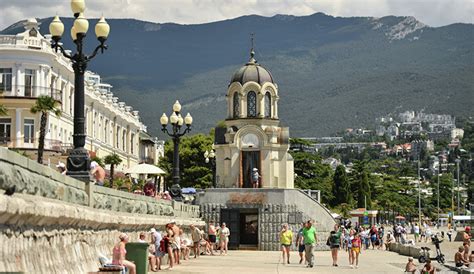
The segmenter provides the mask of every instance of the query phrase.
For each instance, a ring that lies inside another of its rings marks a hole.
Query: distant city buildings
[[[0,103],[7,108],[7,116],[0,117],[0,145],[22,150],[33,153],[38,146],[38,140],[40,128],[40,114],[31,114],[30,109],[40,95],[47,95],[52,97],[59,103],[62,113],[59,117],[50,112],[46,126],[45,159],[51,163],[64,162],[68,151],[72,146],[74,99],[74,75],[70,61],[51,49],[49,38],[42,36],[39,32],[39,25],[35,19],[30,19],[25,24],[25,31],[15,35],[0,35]],[[114,153],[118,154],[122,160],[122,164],[118,166],[116,170],[123,170],[141,162],[156,163],[159,156],[163,154],[163,143],[148,134],[146,126],[141,122],[138,111],[134,110],[124,102],[119,102],[119,98],[114,96],[111,85],[104,83],[99,75],[92,72],[86,72],[85,83],[86,149],[88,149],[91,157],[102,157]]]

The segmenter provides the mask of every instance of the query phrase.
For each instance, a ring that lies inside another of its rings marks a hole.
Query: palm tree
[[[111,168],[110,166],[110,187],[113,187],[114,170],[114,166],[119,164],[123,161],[122,160],[117,154],[113,153],[114,154],[110,154],[104,157],[104,163],[106,164],[110,164]]]
[[[7,108],[2,104],[0,104],[0,116],[6,116],[7,114]]]
[[[43,163],[44,142],[45,140],[46,131],[47,119],[49,112],[53,112],[58,118],[61,114],[61,110],[55,106],[59,103],[50,96],[43,95],[38,97],[35,104],[31,107],[30,111],[34,114],[41,112],[40,131],[39,141],[38,148],[38,155],[37,162],[41,164]]]

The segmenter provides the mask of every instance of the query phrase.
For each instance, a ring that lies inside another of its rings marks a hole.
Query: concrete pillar
[[[41,86],[41,82],[40,84],[41,78],[40,69],[36,69],[35,72],[35,81],[33,85],[36,86],[33,89],[32,95],[35,96],[43,95],[42,94],[43,92]]]
[[[21,127],[22,123],[22,110],[21,108],[17,108],[16,110],[15,121],[15,126],[16,134],[15,147],[21,147],[22,143],[22,131]]]
[[[21,64],[15,64],[16,73],[14,74],[16,75],[15,78],[16,82],[15,80],[16,89],[15,87],[15,94],[13,94],[17,96],[24,95],[24,88],[21,87]]]

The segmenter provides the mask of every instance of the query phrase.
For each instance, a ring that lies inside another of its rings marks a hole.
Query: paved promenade
[[[164,264],[162,273],[178,273],[183,274],[187,273],[192,274],[196,273],[247,274],[255,273],[260,274],[274,273],[279,274],[310,273],[403,273],[407,258],[392,252],[376,250],[367,250],[360,255],[359,269],[351,269],[349,266],[347,253],[340,252],[339,267],[332,267],[332,261],[330,252],[315,252],[316,260],[315,268],[307,268],[303,265],[298,264],[299,258],[297,252],[292,252],[290,256],[290,265],[284,265],[281,261],[281,253],[273,251],[229,251],[229,255],[225,256],[202,256],[198,259],[192,259],[189,261],[182,261],[182,264],[173,268],[172,270],[167,270],[168,266]],[[452,273],[444,269],[440,273]],[[435,266],[440,267],[436,262]]]

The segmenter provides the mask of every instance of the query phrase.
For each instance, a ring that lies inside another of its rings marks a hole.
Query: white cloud
[[[473,23],[474,1],[470,0],[86,0],[87,9],[86,16],[91,17],[100,17],[103,13],[106,18],[133,18],[155,22],[174,22],[186,24],[201,23],[228,19],[250,14],[257,14],[267,16],[278,14],[306,15],[318,12],[323,12],[335,16],[369,16],[380,17],[388,15],[410,15],[431,26],[438,26],[458,22]],[[61,16],[71,16],[69,0],[0,0],[0,30],[20,20],[32,17],[47,17],[57,14]]]

